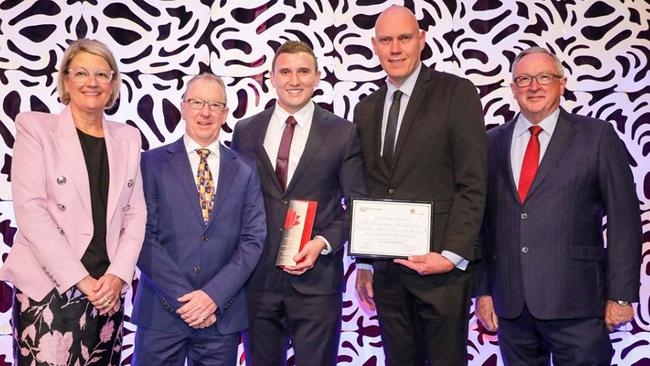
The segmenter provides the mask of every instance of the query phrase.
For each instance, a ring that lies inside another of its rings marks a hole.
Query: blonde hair
[[[112,82],[112,92],[105,108],[111,108],[119,96],[121,81],[121,76],[115,59],[112,53],[106,45],[100,41],[83,38],[72,43],[66,50],[63,55],[59,68],[58,80],[57,85],[57,89],[61,102],[66,105],[70,103],[70,97],[69,93],[65,91],[64,84],[64,78],[69,74],[68,69],[72,61],[79,53],[84,52],[92,54],[101,57],[108,63],[110,68],[114,72]]]

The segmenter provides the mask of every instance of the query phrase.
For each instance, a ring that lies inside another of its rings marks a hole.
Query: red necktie
[[[542,132],[542,128],[538,126],[532,126],[529,128],[530,134],[530,138],[525,153],[522,165],[519,179],[518,190],[520,201],[522,204],[524,202],[535,177],[538,168],[540,153],[540,145],[538,135]]]
[[[286,121],[286,125],[283,131],[277,155],[275,173],[284,191],[285,189],[286,191],[288,174],[288,164],[291,144],[296,123],[297,123],[293,116],[289,116]]]

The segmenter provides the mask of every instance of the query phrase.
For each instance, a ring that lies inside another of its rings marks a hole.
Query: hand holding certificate
[[[405,258],[416,255],[423,255],[429,252],[430,244],[432,213],[432,204],[428,202],[416,202],[385,200],[353,199],[351,208],[350,256],[389,258]]]

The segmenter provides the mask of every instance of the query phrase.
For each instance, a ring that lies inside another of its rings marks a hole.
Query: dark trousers
[[[525,306],[522,314],[514,319],[505,319],[499,318],[499,326],[498,333],[501,352],[508,366],[548,366],[552,355],[553,366],[605,366],[610,365],[613,352],[606,326],[602,318],[589,318],[562,320],[540,320],[533,317]]]
[[[142,366],[154,365],[159,366],[184,366],[186,359],[189,366],[231,366],[236,364],[237,358],[237,349],[240,342],[240,333],[221,335],[205,331],[198,331],[191,336],[180,332],[164,332],[142,327],[138,327],[135,338],[135,344],[133,365]]]
[[[337,358],[341,325],[341,294],[309,295],[298,293],[288,283],[282,289],[275,291],[259,291],[247,289],[247,306],[249,321],[249,329],[244,338],[246,358],[246,364],[250,366],[275,366],[287,364],[287,351],[289,339],[293,345],[295,364],[299,366],[307,365],[314,366],[335,366]]]
[[[472,274],[455,269],[446,274],[421,276],[396,264],[388,263],[385,269],[374,273],[374,294],[387,364],[395,366],[399,365],[412,366],[428,364],[434,366],[454,366],[467,364],[467,350],[466,345],[468,329],[468,320],[472,282]]]

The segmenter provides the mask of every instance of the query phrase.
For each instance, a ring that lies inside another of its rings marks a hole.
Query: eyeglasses
[[[207,104],[210,110],[214,112],[221,112],[225,110],[226,104],[222,102],[210,101],[205,101],[201,99],[195,98],[191,98],[184,101],[189,104],[192,109],[196,109],[198,110],[203,109],[204,105]]]
[[[86,69],[82,67],[71,69],[66,70],[67,75],[69,75],[75,83],[83,83],[87,81],[90,77],[90,72]],[[96,70],[94,73],[94,77],[97,82],[106,84],[110,82],[113,78],[115,72],[111,70]]]
[[[517,87],[528,87],[532,83],[533,79],[536,80],[539,85],[548,85],[552,83],[556,79],[562,79],[562,76],[556,74],[542,73],[534,76],[532,75],[524,75],[514,78],[514,82]]]

